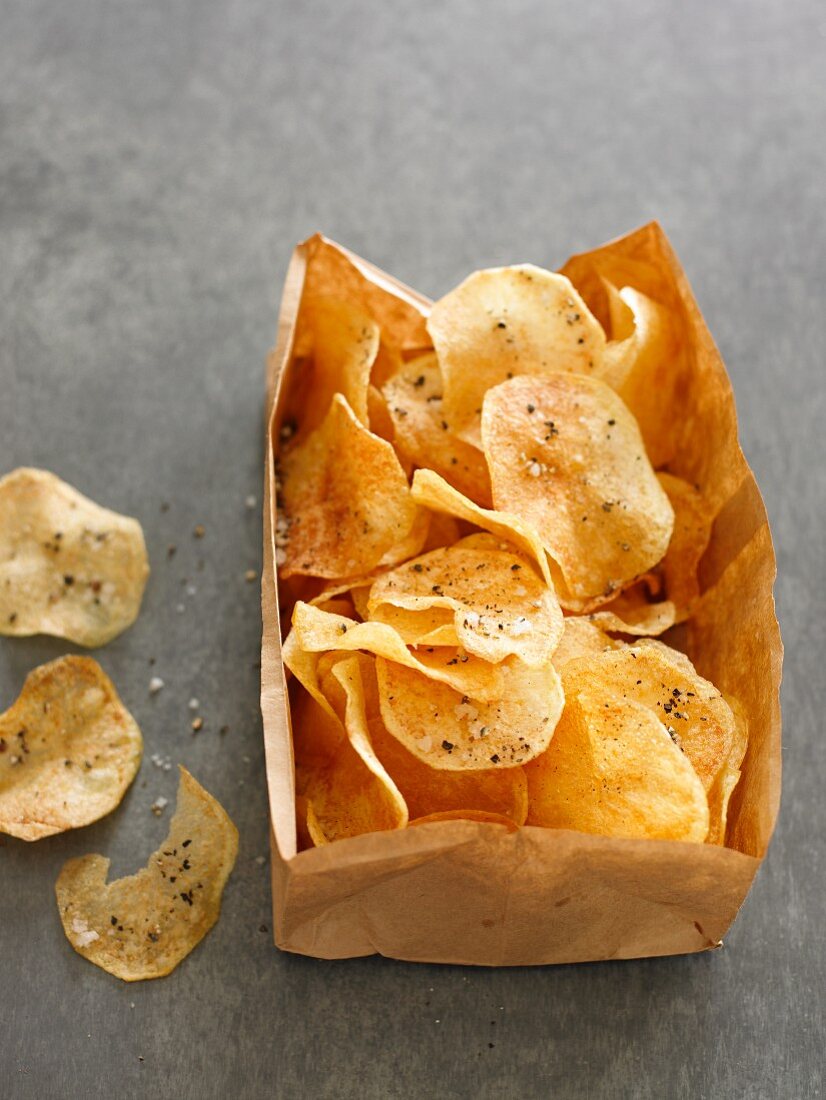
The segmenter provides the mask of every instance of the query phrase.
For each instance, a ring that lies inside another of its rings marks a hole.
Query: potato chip
[[[454,518],[442,512],[430,512],[430,523],[427,538],[421,552],[427,552],[445,546],[452,545],[462,537],[462,531],[460,523]]]
[[[490,481],[485,457],[481,450],[459,438],[451,429],[442,409],[442,378],[436,357],[431,353],[404,364],[398,373],[385,383],[383,392],[394,427],[394,440],[398,453],[413,466],[431,468],[474,502],[484,507],[491,506]]]
[[[307,398],[298,427],[300,436],[305,437],[324,421],[336,392],[343,395],[354,415],[364,427],[369,427],[368,392],[371,370],[379,348],[379,328],[370,316],[347,301],[328,298],[317,298],[307,303],[300,316],[298,341],[312,349],[311,377],[308,381]]]
[[[510,544],[515,550],[524,554],[537,566],[543,578],[549,586],[553,584],[548,557],[535,530],[515,515],[482,508],[464,496],[433,471],[422,469],[415,472],[411,489],[412,498],[420,505],[482,528],[502,541]]]
[[[375,622],[358,622],[299,602],[294,609],[293,630],[287,640],[284,658],[289,667],[307,667],[297,655],[297,648],[312,653],[340,650],[353,651],[362,650],[406,666],[434,681],[445,683],[461,693],[492,701],[499,696],[503,683],[502,668],[468,655],[457,647],[420,648],[415,655],[406,647],[397,633],[390,626]]]
[[[682,622],[690,616],[700,595],[698,572],[700,562],[709,543],[713,518],[701,494],[692,486],[682,479],[666,473],[658,473],[658,478],[670,501],[675,515],[674,530],[661,566],[666,592],[676,611],[676,622]]]
[[[358,659],[353,655],[344,655],[333,664],[330,673],[340,684],[345,696],[344,721],[324,711],[310,695],[302,695],[294,708],[293,722],[297,794],[308,801],[307,830],[314,843],[328,842],[368,832],[402,828],[407,824],[408,814],[404,799],[375,754],[370,743]]]
[[[599,370],[606,344],[605,333],[567,277],[527,265],[477,271],[433,306],[427,324],[436,351],[444,383],[443,415],[455,433],[478,445],[483,398],[489,389],[514,376],[564,371],[587,372]]]
[[[143,750],[140,729],[120,700],[113,685],[95,660],[78,656],[66,656],[34,669],[27,677],[18,699],[0,718],[0,831],[30,841],[89,824],[111,812],[120,802],[138,770]]]
[[[552,742],[545,753],[526,767],[530,794],[528,823],[610,836],[703,842],[709,829],[709,811],[704,788],[690,762],[670,738],[663,723],[644,705],[617,697],[607,701],[601,691],[591,694],[586,686],[572,690],[566,676],[566,705]]]
[[[378,577],[371,588],[368,609],[371,619],[380,617],[384,604],[413,613],[445,608],[453,614],[454,637],[441,643],[463,646],[466,652],[497,664],[509,655],[516,656],[535,669],[547,663],[562,634],[562,613],[553,591],[521,556],[498,549],[469,547],[462,540],[452,546],[433,551]],[[425,620],[434,627],[444,625],[431,619]]]
[[[379,657],[376,662],[382,720],[388,731],[419,759],[436,769],[477,771],[494,767],[504,769],[522,765],[543,752],[551,740],[564,703],[561,681],[552,664],[533,670],[512,656],[495,667],[501,674],[501,690],[495,698],[484,700],[469,693],[461,693],[442,681],[430,680],[421,672]]]
[[[307,438],[282,454],[279,508],[285,524],[286,536],[280,573],[284,578],[299,574],[341,579],[370,571],[410,533],[417,520],[417,510],[411,498],[408,483],[390,444],[364,429],[341,394],[336,394],[323,424]]]
[[[436,607],[411,610],[386,603],[379,605],[371,614],[368,607],[365,619],[382,623],[396,631],[406,646],[419,647],[459,646],[459,642],[454,622],[454,613],[448,609]]]
[[[561,640],[553,654],[553,664],[560,673],[569,661],[588,656],[598,655],[610,649],[621,648],[625,643],[612,638],[586,617],[571,616],[564,618],[564,628]]]
[[[651,636],[661,634],[676,623],[676,610],[673,602],[666,600],[653,601],[649,600],[645,582],[637,582],[588,615],[589,620],[603,630],[641,636],[646,635]]]
[[[697,673],[687,656],[657,641],[644,638],[634,645],[593,657],[570,662],[563,673],[566,694],[585,689],[596,699],[609,704],[617,700],[628,700],[647,706],[665,725],[670,737],[694,767],[708,796],[710,815],[709,843],[723,843],[728,799],[737,780],[745,746],[730,706],[715,687]]]
[[[106,883],[110,860],[96,853],[65,862],[56,883],[57,902],[64,931],[73,948],[91,962],[127,982],[166,976],[189,954],[218,920],[223,889],[236,860],[239,832],[217,800],[201,787],[186,769],[181,766],[176,809],[165,841],[136,874]]]
[[[671,313],[660,304],[631,286],[619,290],[606,282],[611,319],[612,339],[607,345],[600,376],[617,392],[636,419],[650,459],[654,467],[670,462],[675,452],[675,436],[664,423],[663,410],[676,408],[678,387],[682,381],[682,371],[675,369],[675,362],[680,352],[678,331]]]
[[[358,653],[370,741],[376,755],[402,794],[411,817],[417,818],[441,812],[489,813],[509,819],[511,823],[523,824],[527,813],[527,782],[522,767],[469,772],[440,770],[423,763],[387,731],[381,718],[374,658]],[[338,711],[340,706],[330,688],[330,682],[334,677],[332,670],[323,677],[323,689]]]
[[[394,425],[384,397],[381,392],[375,386],[370,385],[367,392],[368,415],[368,426],[372,433],[384,439],[393,444],[395,435]],[[408,467],[404,472],[408,477],[410,472]]]
[[[103,646],[131,625],[138,615],[149,569],[143,534],[139,521],[101,507],[46,470],[20,468],[0,479],[0,634],[19,636],[50,634],[89,647]]]
[[[516,830],[517,824],[506,815],[473,809],[453,809],[455,810],[442,811],[419,817],[409,822],[409,826],[419,826],[438,822],[464,820],[483,823],[503,825],[511,832]]]
[[[393,545],[382,557],[379,563],[380,568],[390,568],[405,560],[418,554],[422,551],[428,537],[431,513],[427,509],[417,508],[415,512],[413,523],[407,534],[398,542]]]
[[[637,425],[623,403],[604,382],[580,375],[557,373],[541,377],[517,377],[490,390],[485,397],[482,427],[496,508],[517,514],[537,531],[544,547],[560,568],[567,590],[575,598],[609,595],[655,565],[665,553],[673,526],[673,510],[646,456]]]

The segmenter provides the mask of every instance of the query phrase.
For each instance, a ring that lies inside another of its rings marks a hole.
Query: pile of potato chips
[[[666,470],[674,449],[669,423],[657,417],[658,393],[672,385],[681,348],[681,319],[633,286],[602,285],[601,322],[569,279],[530,265],[478,271],[430,308],[421,347],[399,338],[400,323],[342,278],[331,295],[305,291],[298,320],[284,420],[278,425],[276,548],[281,605],[291,625],[282,653],[290,672],[299,840],[303,848],[374,831],[455,818],[568,829],[613,836],[724,844],[727,806],[746,751],[746,731],[735,707],[661,636],[690,617],[700,594],[698,567],[710,537],[713,514],[701,491]]]

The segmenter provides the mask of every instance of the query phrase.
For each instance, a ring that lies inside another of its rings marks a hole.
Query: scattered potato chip
[[[654,466],[664,465],[674,457],[676,436],[662,410],[678,406],[677,389],[683,382],[683,372],[677,368],[680,351],[678,330],[672,315],[662,305],[632,287],[625,287],[618,291],[612,284],[606,283],[611,319],[612,339],[607,345],[600,375],[619,395],[636,419],[650,459]]]
[[[394,427],[394,441],[398,451],[413,466],[426,467],[435,471],[466,496],[483,507],[491,507],[490,482],[486,460],[481,450],[459,438],[451,429],[442,409],[442,378],[436,357],[432,353],[404,364],[398,372],[385,383],[383,392]]]
[[[459,692],[443,681],[437,681],[414,669],[379,657],[376,662],[382,720],[388,731],[419,759],[433,768],[458,771],[513,767],[524,764],[544,751],[551,739],[564,703],[561,681],[552,664],[533,670],[511,656],[495,667],[501,673],[501,691],[492,699]]]
[[[308,652],[324,652],[333,650],[366,651],[411,668],[432,681],[447,684],[461,693],[487,700],[498,699],[503,683],[502,668],[464,653],[460,648],[447,647],[419,649],[415,655],[406,647],[394,629],[382,623],[372,622],[360,623],[299,602],[294,609],[293,630],[297,640],[289,646],[289,657],[294,660],[295,645]]]
[[[370,740],[375,753],[403,796],[411,817],[418,818],[431,814],[445,812],[482,812],[502,816],[517,824],[524,823],[527,813],[527,783],[523,767],[470,772],[439,770],[424,763],[387,731],[381,718],[374,657],[358,654]],[[323,679],[323,689],[329,698],[335,702],[330,686],[332,670]]]
[[[110,860],[94,853],[65,863],[56,882],[57,903],[64,930],[73,948],[91,962],[127,982],[166,976],[188,955],[218,920],[223,889],[235,862],[238,846],[238,831],[220,804],[181,766],[177,805],[165,842],[150,857],[146,866],[135,874],[106,883]]]
[[[564,618],[564,628],[562,637],[553,655],[554,666],[560,674],[569,661],[584,657],[598,655],[610,649],[621,648],[625,643],[612,638],[586,617],[571,616]]]
[[[371,371],[379,346],[379,328],[369,315],[346,301],[329,298],[319,298],[309,301],[301,313],[299,340],[307,342],[312,352],[311,378],[299,426],[299,434],[304,438],[324,421],[336,392],[343,395],[354,415],[364,427],[369,427],[368,406],[368,389]]]
[[[371,618],[379,617],[383,605],[418,613],[428,613],[435,608],[449,610],[453,615],[454,637],[442,643],[463,646],[466,652],[496,664],[512,654],[534,668],[546,665],[562,634],[562,613],[554,593],[522,557],[499,549],[469,547],[461,540],[453,546],[433,551],[378,577],[371,588],[367,609]],[[444,624],[425,619],[433,628]]]
[[[369,832],[400,828],[407,824],[408,814],[404,800],[370,745],[358,659],[353,655],[343,655],[330,669],[345,694],[344,720],[323,710],[311,696],[302,694],[295,709],[293,721],[297,794],[308,801],[307,830],[314,843],[328,842]]]
[[[514,376],[564,371],[587,372],[599,370],[606,344],[605,333],[567,277],[529,265],[478,270],[434,305],[426,325],[433,341],[444,383],[444,417],[458,435],[478,445],[483,398],[489,389]]]
[[[30,841],[89,824],[111,812],[119,803],[138,771],[142,752],[141,730],[123,705],[113,685],[95,660],[78,656],[66,656],[34,669],[27,677],[18,699],[0,718],[0,831]]]
[[[46,470],[20,468],[0,479],[0,634],[19,636],[50,634],[89,647],[102,646],[124,631],[137,618],[149,569],[143,534],[139,521],[101,507]]]
[[[673,510],[649,463],[635,421],[616,394],[602,381],[580,375],[557,373],[541,377],[517,377],[501,384],[485,395],[482,429],[496,507],[519,515],[537,531],[544,547],[560,568],[568,591],[575,598],[609,595],[655,565],[665,553],[673,527]]]
[[[675,605],[677,622],[681,622],[690,617],[700,593],[698,570],[701,559],[709,543],[713,518],[701,494],[692,486],[682,479],[666,473],[658,473],[658,478],[670,501],[675,515],[674,530],[661,566],[668,598]]]
[[[673,743],[660,719],[645,705],[616,697],[607,702],[601,692],[590,694],[587,687],[571,689],[566,676],[566,706],[548,750],[526,768],[529,786],[529,823],[611,836],[703,842],[709,829],[709,810],[703,786],[688,758]]]
[[[664,724],[673,741],[685,754],[697,773],[708,797],[710,816],[709,843],[723,843],[728,798],[737,780],[746,744],[737,728],[731,708],[716,688],[697,673],[687,656],[657,641],[643,638],[634,645],[570,663],[565,667],[564,680],[566,695],[583,689],[605,704],[626,699],[647,706]]]
[[[515,831],[517,824],[507,816],[493,812],[470,809],[456,809],[438,812],[419,817],[409,822],[409,826],[419,826],[444,821],[466,820],[483,823],[503,825],[510,831]]]
[[[286,578],[298,573],[330,578],[342,578],[369,572],[410,533],[418,517],[406,479],[390,444],[364,429],[341,394],[336,394],[323,424],[307,438],[283,454],[281,462],[281,487],[279,504],[287,529],[280,574]]]
[[[437,474],[429,470],[423,469],[415,472],[411,489],[412,497],[419,505],[475,525],[496,536],[527,556],[535,563],[547,584],[552,585],[552,575],[547,555],[535,530],[515,515],[481,508],[456,490]]]

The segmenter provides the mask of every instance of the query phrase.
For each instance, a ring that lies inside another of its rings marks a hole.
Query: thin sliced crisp
[[[497,386],[486,394],[482,425],[496,508],[517,514],[536,531],[549,555],[559,565],[568,593],[578,599],[614,593],[654,566],[664,556],[673,528],[673,510],[649,462],[634,418],[609,386],[599,380],[575,374],[557,373],[541,377],[518,377]]]
[[[674,530],[661,566],[667,596],[675,607],[677,622],[682,622],[692,614],[700,593],[698,568],[710,540],[713,517],[701,493],[684,480],[666,473],[658,473],[658,478],[670,501],[675,515]]]
[[[522,557],[503,550],[470,546],[461,541],[453,545],[425,554],[376,579],[371,589],[368,604],[369,617],[381,619],[382,609],[387,605],[410,612],[422,612],[429,627],[442,626],[427,617],[430,610],[443,609],[452,612],[455,637],[442,643],[463,646],[466,652],[494,663],[512,655],[534,668],[547,664],[562,635],[562,613],[554,592]]]
[[[88,855],[65,863],[56,882],[57,903],[65,934],[74,949],[96,965],[127,982],[166,976],[189,954],[218,920],[223,889],[235,862],[238,848],[238,831],[221,805],[181,766],[176,809],[165,841],[136,874],[106,883],[110,860],[98,854]]]
[[[403,538],[392,546],[382,557],[379,563],[380,568],[391,568],[403,561],[420,553],[427,542],[431,519],[431,514],[427,509],[417,508],[411,528]]]
[[[365,427],[369,427],[368,392],[371,370],[379,348],[379,327],[369,315],[348,301],[331,298],[314,298],[307,303],[300,316],[298,341],[312,349],[312,374],[299,426],[301,436],[307,435],[323,422],[329,410],[334,394],[342,394],[356,417]]]
[[[365,619],[383,623],[395,630],[407,646],[417,647],[458,646],[459,642],[454,622],[454,613],[446,608],[434,607],[409,610],[389,603],[382,603],[371,613],[368,606]]]
[[[562,637],[553,655],[554,666],[561,673],[568,662],[583,657],[598,655],[608,650],[621,648],[625,643],[611,637],[586,617],[571,616],[565,618]]]
[[[504,817],[514,824],[524,824],[527,812],[527,782],[522,767],[469,772],[439,770],[423,762],[387,731],[381,718],[374,657],[358,654],[370,740],[375,753],[403,796],[412,819],[438,813],[489,813]],[[330,681],[336,678],[332,669],[323,678],[323,689],[340,713],[341,702],[337,702]],[[345,671],[344,666],[336,666],[336,674],[340,677]]]
[[[427,323],[444,380],[444,415],[456,433],[478,445],[481,412],[484,395],[489,389],[514,376],[562,371],[591,372],[599,369],[606,344],[605,333],[567,277],[528,264],[477,271],[433,306]]]
[[[517,823],[505,815],[492,812],[473,809],[456,809],[432,813],[428,815],[419,817],[409,822],[409,826],[419,826],[446,821],[467,820],[481,823],[502,825],[512,832],[517,828]]]
[[[142,739],[139,727],[123,705],[113,685],[95,660],[78,656],[66,656],[34,669],[27,677],[18,699],[0,718],[0,831],[30,841],[89,824],[111,812],[120,802],[138,770],[142,752]]]
[[[90,648],[105,645],[131,625],[138,615],[149,569],[143,533],[139,521],[101,507],[48,471],[20,467],[0,480],[0,634],[19,636],[48,633]]]
[[[728,800],[738,777],[746,746],[730,706],[715,687],[697,673],[687,656],[657,641],[644,639],[632,646],[571,662],[565,667],[563,679],[566,695],[585,689],[596,699],[609,704],[617,700],[629,700],[648,707],[664,724],[673,741],[685,754],[699,776],[708,797],[710,813],[709,843],[723,843]]]
[[[637,420],[650,460],[654,466],[664,465],[674,457],[677,436],[662,411],[677,407],[679,387],[684,385],[683,371],[679,367],[680,344],[679,335],[673,312],[633,287],[627,286],[620,290],[606,282],[611,322],[611,339],[607,345],[600,375],[619,395]]]
[[[502,669],[454,647],[421,648],[414,654],[409,650],[395,630],[385,624],[376,622],[359,622],[298,602],[293,612],[293,630],[287,640],[284,660],[298,667],[304,659],[297,657],[297,649],[309,653],[321,653],[337,650],[356,651],[360,650],[380,656],[415,670],[428,679],[450,685],[461,693],[487,699],[496,699],[502,688]]]
[[[550,564],[537,532],[517,515],[482,508],[464,496],[433,471],[422,469],[415,472],[411,489],[412,498],[420,505],[474,525],[495,536],[524,554],[536,565],[548,586],[553,584]]]
[[[417,670],[380,658],[376,662],[381,714],[385,726],[413,755],[433,768],[468,772],[496,768],[505,769],[520,766],[542,753],[550,742],[564,703],[561,681],[552,664],[533,670],[511,656],[497,666],[487,666],[502,672],[501,692],[494,698],[483,699],[459,692],[444,682],[430,679]]]
[[[285,578],[298,574],[329,578],[343,578],[369,572],[410,534],[418,516],[406,479],[391,445],[368,431],[360,423],[341,394],[336,394],[322,426],[282,455],[279,502],[285,535],[280,575]]]
[[[638,581],[620,593],[611,600],[588,614],[588,619],[602,630],[637,636],[656,636],[666,631],[677,622],[675,604],[669,600],[650,601],[646,583]]]
[[[309,811],[306,816],[307,830],[314,843],[329,842],[370,832],[401,828],[407,824],[408,814],[404,799],[378,759],[370,743],[358,659],[355,655],[346,654],[331,665],[330,674],[338,680],[345,695],[343,722],[335,713],[329,714],[309,695],[302,695],[294,708],[293,723],[297,794],[307,800]]]
[[[663,724],[647,706],[618,697],[606,702],[601,693],[569,689],[566,676],[566,706],[549,749],[526,768],[529,786],[529,824],[619,837],[704,842],[709,829],[709,809],[703,786],[690,762],[670,738]]]
[[[431,468],[479,506],[491,507],[490,481],[485,456],[478,447],[464,441],[453,432],[443,410],[443,382],[436,355],[431,353],[403,365],[399,371],[385,383],[382,390],[394,428],[394,443],[399,454],[413,466]]]

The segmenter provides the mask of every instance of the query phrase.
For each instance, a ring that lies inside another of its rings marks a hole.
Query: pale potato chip
[[[633,287],[627,286],[618,291],[612,284],[606,282],[611,319],[612,339],[607,345],[600,375],[619,395],[637,420],[650,460],[655,467],[670,462],[675,452],[675,433],[669,430],[662,411],[674,408],[678,403],[679,386],[683,384],[682,371],[675,368],[680,351],[679,332],[671,311]]]
[[[709,829],[709,810],[703,786],[689,760],[672,741],[663,724],[647,706],[617,697],[607,701],[601,692],[590,694],[587,685],[574,690],[565,676],[566,705],[552,742],[545,753],[526,767],[529,787],[529,824],[569,829],[609,836],[703,842]]]
[[[358,654],[370,740],[375,753],[403,796],[411,817],[418,818],[435,813],[450,812],[489,813],[509,819],[511,823],[523,824],[527,814],[527,784],[524,769],[520,767],[469,772],[439,770],[424,763],[388,732],[381,718],[374,657]],[[330,670],[323,679],[323,690],[339,712],[341,704],[337,703],[329,681],[335,678]]]
[[[432,608],[452,611],[455,637],[442,643],[462,646],[468,653],[497,664],[509,655],[517,656],[534,669],[545,665],[559,642],[562,632],[562,614],[554,592],[522,557],[503,550],[470,546],[461,541],[452,546],[433,551],[375,579],[367,605],[370,618],[380,618],[384,604],[410,612],[429,612]],[[444,624],[425,619],[431,629]]]
[[[0,831],[30,841],[89,824],[111,812],[120,802],[138,770],[143,750],[140,729],[120,700],[112,683],[94,659],[67,655],[31,671],[16,702],[0,717]]]
[[[406,536],[392,546],[382,557],[379,563],[381,569],[394,567],[399,563],[420,553],[427,541],[430,525],[431,514],[427,509],[417,508],[412,526]]]
[[[501,674],[501,690],[495,698],[486,700],[457,691],[446,683],[427,678],[422,672],[379,657],[376,662],[382,720],[388,731],[419,759],[433,768],[460,771],[473,771],[522,765],[542,753],[550,742],[564,703],[561,681],[552,664],[533,670],[512,656],[495,667]]]
[[[554,584],[549,560],[536,531],[516,515],[482,508],[464,496],[437,474],[429,470],[423,469],[415,472],[411,489],[412,498],[420,505],[482,528],[525,555],[535,564],[548,585]]]
[[[331,666],[330,673],[340,684],[345,696],[344,722],[335,714],[327,714],[310,695],[302,695],[297,702],[293,714],[293,727],[297,794],[308,801],[306,822],[309,836],[317,844],[371,832],[402,828],[407,824],[408,814],[403,797],[381,764],[370,743],[358,660],[355,655],[344,655]]]
[[[50,634],[89,647],[104,646],[133,623],[138,614],[149,570],[143,533],[139,521],[101,507],[46,470],[20,468],[0,479],[0,634],[19,636]]]
[[[382,391],[394,426],[394,442],[398,453],[413,466],[431,468],[474,502],[484,507],[491,506],[490,481],[485,457],[481,450],[459,438],[451,429],[442,409],[442,378],[436,356],[431,353],[403,365],[399,371],[385,383]]]
[[[410,535],[418,517],[406,479],[390,444],[369,432],[360,424],[342,395],[336,393],[323,424],[307,438],[282,454],[279,505],[285,531],[280,575],[286,578],[298,573],[327,578],[342,578],[366,573],[378,566],[384,556]]]
[[[301,662],[296,657],[296,647],[309,653],[339,650],[355,651],[362,650],[388,659],[417,671],[426,678],[449,685],[459,692],[488,700],[497,699],[503,684],[502,668],[466,654],[456,647],[420,648],[414,655],[404,644],[394,629],[382,623],[356,621],[298,602],[293,613],[293,630],[287,640],[285,662],[292,661],[296,666]],[[296,641],[289,642],[294,633]]]
[[[586,372],[599,371],[606,344],[605,333],[567,277],[529,265],[479,270],[433,305],[427,324],[438,359],[444,383],[444,415],[452,430],[478,446],[483,397],[488,390],[513,376],[563,371]]]
[[[644,638],[632,646],[571,662],[564,669],[566,695],[582,689],[605,704],[625,699],[647,706],[665,725],[670,736],[694,767],[708,796],[710,814],[709,843],[723,843],[728,799],[736,783],[746,746],[730,706],[715,687],[697,673],[687,656],[657,641]]]
[[[354,415],[364,427],[369,427],[368,392],[371,370],[379,348],[379,328],[370,316],[349,302],[330,298],[316,298],[308,302],[300,313],[298,342],[312,350],[312,367],[297,433],[303,438],[319,426],[327,416],[334,394],[343,394]]]
[[[458,646],[459,642],[454,623],[454,613],[446,608],[435,607],[412,610],[386,603],[380,605],[371,613],[368,606],[365,619],[382,623],[396,631],[407,646],[419,647]]]
[[[420,826],[438,822],[464,820],[490,824],[503,825],[511,832],[516,830],[517,824],[507,816],[498,813],[472,809],[456,809],[432,813],[428,815],[419,817],[409,822],[409,826]]]
[[[72,947],[91,962],[127,982],[166,976],[189,954],[218,920],[223,889],[235,862],[238,848],[238,831],[218,801],[199,785],[185,768],[181,767],[176,809],[165,841],[149,858],[146,866],[135,874],[106,883],[110,860],[98,854],[88,855],[65,863],[56,882],[57,903],[64,931]]]
[[[675,516],[674,530],[665,555],[660,567],[663,575],[666,593],[676,609],[676,621],[680,623],[690,616],[700,595],[698,572],[700,562],[710,541],[713,517],[701,493],[682,479],[661,471],[657,476],[671,503]]]
[[[567,591],[576,599],[612,594],[655,565],[665,553],[673,527],[673,510],[648,460],[635,421],[616,394],[601,380],[575,374],[556,373],[541,377],[517,377],[490,390],[485,397],[482,425],[496,508],[517,514],[537,531],[546,551],[561,569]]]
[[[607,650],[621,648],[625,643],[612,638],[586,617],[571,616],[564,618],[564,628],[561,640],[553,654],[553,663],[560,674],[569,661],[584,657],[601,654]]]

